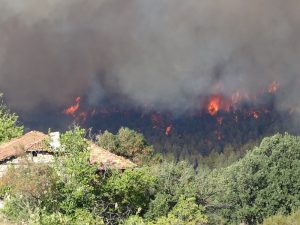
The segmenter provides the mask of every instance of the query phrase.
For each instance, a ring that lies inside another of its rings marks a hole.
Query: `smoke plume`
[[[300,73],[300,2],[296,0],[225,0],[221,1],[201,0],[76,0],[0,0],[0,89],[5,95],[11,106],[27,111],[35,110],[42,104],[54,107],[61,107],[69,103],[77,96],[88,96],[89,104],[100,104],[103,99],[118,97],[134,105],[150,104],[160,109],[186,110],[200,107],[199,96],[213,94],[217,91],[229,96],[237,90],[241,90],[252,93],[258,92],[275,80],[279,82],[282,91],[275,103],[281,109],[300,107]]]

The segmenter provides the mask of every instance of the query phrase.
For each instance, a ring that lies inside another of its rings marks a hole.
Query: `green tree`
[[[220,187],[218,199],[222,202],[227,204],[231,207],[222,210],[224,216],[230,221],[234,223],[244,222],[248,224],[252,224],[261,223],[264,218],[274,215],[278,213],[287,214],[300,207],[300,182],[299,178],[300,170],[300,138],[286,134],[284,135],[278,134],[264,139],[259,147],[248,153],[244,158],[230,166],[222,172],[216,173],[218,179],[214,179]]]
[[[79,208],[87,210],[93,210],[95,200],[96,200],[97,187],[96,183],[100,182],[100,178],[96,172],[97,168],[89,163],[90,150],[88,146],[88,141],[85,139],[86,131],[76,126],[73,129],[61,135],[61,154],[58,154],[56,160],[55,168],[60,178],[60,182],[58,185],[61,200],[57,204],[67,214],[74,213]]]
[[[123,127],[119,129],[118,134],[114,135],[107,131],[97,137],[98,145],[118,155],[123,156],[130,159],[136,163],[141,164],[145,162],[150,160],[153,155],[153,147],[147,143],[143,135],[135,131],[128,128],[123,128]]]
[[[10,111],[4,103],[2,99],[2,95],[3,96],[0,92],[0,143],[7,141],[11,139],[22,135],[23,133],[23,126],[19,125],[18,122],[18,116],[15,114],[10,112]]]

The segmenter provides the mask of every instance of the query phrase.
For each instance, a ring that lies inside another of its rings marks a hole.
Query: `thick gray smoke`
[[[254,93],[269,85],[273,80],[277,80],[283,90],[276,103],[280,107],[300,106],[300,90],[299,86],[300,66],[300,0],[187,0],[76,0],[0,0],[0,88],[12,106],[26,110],[34,110],[41,104],[49,104],[56,108],[68,104],[75,96],[88,95],[91,104],[100,104],[102,99],[112,96],[121,96],[135,105],[150,104],[160,108],[183,110],[199,107],[199,96],[216,92],[216,85],[224,95],[230,95],[238,89]]]

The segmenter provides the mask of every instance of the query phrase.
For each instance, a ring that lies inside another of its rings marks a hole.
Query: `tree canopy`
[[[264,218],[280,213],[287,214],[300,207],[300,182],[299,178],[300,170],[300,138],[287,134],[278,134],[264,139],[261,144],[252,151],[248,152],[244,158],[233,164],[222,171],[214,171],[212,176],[219,185],[219,192],[218,201],[228,204],[228,208],[223,210],[222,213],[228,221],[243,222],[250,224],[262,223]]]
[[[7,141],[11,139],[19,136],[23,134],[23,126],[19,125],[18,118],[18,117],[15,113],[11,113],[10,111],[3,101],[2,96],[3,96],[0,92],[0,143]]]
[[[115,135],[109,132],[110,131],[105,131],[104,133],[97,136],[97,141],[100,146],[118,155],[123,156],[130,159],[136,163],[141,164],[146,161],[150,159],[153,154],[153,147],[149,144],[148,144],[143,135],[131,129],[122,127],[119,130],[117,134]]]

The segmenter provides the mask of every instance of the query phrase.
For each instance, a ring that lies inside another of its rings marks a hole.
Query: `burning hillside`
[[[196,110],[178,114],[171,111],[157,111],[149,106],[141,107],[133,107],[127,106],[119,107],[115,105],[106,105],[99,107],[91,107],[84,102],[84,98],[77,97],[74,101],[74,103],[62,112],[71,120],[88,128],[92,127],[95,132],[109,130],[116,132],[122,126],[126,126],[141,132],[155,145],[157,150],[164,152],[176,152],[179,148],[184,148],[180,154],[196,154],[200,152],[206,154],[212,151],[223,151],[226,146],[231,145],[238,147],[249,142],[274,133],[287,131],[296,132],[291,125],[293,114],[293,109],[285,111],[278,111],[274,105],[275,100],[278,94],[281,90],[278,82],[274,81],[259,92],[254,94],[250,94],[240,91],[235,93],[230,97],[220,94],[213,94],[210,96],[200,97],[202,105]]]
[[[27,127],[42,128],[57,127],[64,129],[70,121],[74,121],[86,127],[93,127],[95,131],[107,129],[115,130],[122,126],[128,126],[144,132],[150,138],[154,137],[166,143],[161,149],[184,145],[182,141],[187,136],[193,139],[195,143],[201,139],[206,145],[200,149],[212,149],[211,143],[234,142],[245,143],[249,132],[252,140],[262,135],[291,129],[289,124],[299,123],[300,49],[299,14],[300,2],[291,0],[283,1],[265,0],[263,4],[258,0],[246,2],[242,0],[205,1],[157,0],[150,1],[144,0],[107,0],[93,1],[71,0],[62,1],[46,0],[41,3],[36,0],[29,0],[24,4],[17,0],[2,0],[0,12],[0,90],[4,92],[9,106],[20,114]],[[177,145],[170,141],[177,136]]]

